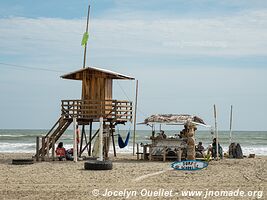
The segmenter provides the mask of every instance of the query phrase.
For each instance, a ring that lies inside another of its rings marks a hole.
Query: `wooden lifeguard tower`
[[[85,150],[88,152],[88,156],[91,156],[92,148],[92,142],[100,130],[98,130],[93,134],[93,123],[99,122],[99,118],[103,116],[104,124],[104,155],[107,159],[111,140],[113,145],[114,157],[116,154],[114,136],[115,126],[118,124],[124,124],[132,121],[133,111],[133,103],[130,101],[113,99],[113,80],[134,80],[133,77],[128,76],[108,70],[94,67],[86,67],[61,76],[62,79],[78,80],[82,81],[82,95],[81,99],[69,100],[61,100],[61,115],[55,124],[42,140],[42,145],[39,149],[38,146],[36,156],[40,156],[44,157],[49,150],[54,148],[54,145],[59,139],[65,131],[72,123],[74,118],[77,120],[77,126],[82,126],[78,155],[80,157]],[[89,132],[87,136],[85,126],[89,126]]]

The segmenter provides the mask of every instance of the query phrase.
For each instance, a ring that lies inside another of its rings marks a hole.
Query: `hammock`
[[[129,141],[130,135],[130,130],[129,130],[126,138],[124,142],[120,134],[118,134],[118,143],[120,148],[123,148],[127,146]]]

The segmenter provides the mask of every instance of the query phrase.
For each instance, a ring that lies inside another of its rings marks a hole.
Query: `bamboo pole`
[[[72,161],[77,162],[77,132],[76,134],[77,131],[76,126],[77,120],[74,116],[73,120],[74,134],[73,148],[73,152],[74,160]]]
[[[40,146],[40,142],[39,137],[38,135],[36,138],[36,160],[38,163],[39,159],[39,155],[40,151],[39,153],[40,148],[39,150]]]
[[[136,135],[136,122],[137,110],[138,94],[138,80],[136,80],[136,88],[135,99],[135,103],[134,118],[134,127],[133,142],[133,156],[135,155],[135,151]]]
[[[214,103],[214,113],[215,125],[216,139],[216,159],[217,161],[219,157],[219,153],[218,150],[219,152],[218,141],[218,134],[217,119],[217,113],[216,106]]]
[[[229,146],[232,142],[232,128],[233,114],[233,107],[231,104],[230,115],[230,127],[229,140]]]

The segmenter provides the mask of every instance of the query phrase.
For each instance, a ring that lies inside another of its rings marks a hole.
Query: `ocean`
[[[35,142],[36,140],[36,136],[44,136],[49,130],[22,130],[0,129],[0,152],[29,153],[34,153],[36,146]],[[247,155],[253,153],[257,155],[267,155],[267,131],[233,131],[233,141],[241,144],[244,155]],[[202,141],[205,148],[212,142],[212,134],[208,131],[196,131],[196,143]],[[149,137],[151,136],[151,131],[147,130],[137,130],[136,135],[136,143],[150,143]],[[219,142],[223,148],[224,152],[228,151],[229,141],[229,131],[219,131]],[[65,148],[71,148],[73,143],[73,130],[67,130],[60,139],[64,144]],[[132,153],[132,138],[131,138],[128,146],[122,149],[116,146],[117,153]],[[173,136],[176,132],[172,130],[168,131],[166,129],[165,133],[169,136]],[[124,140],[128,131],[120,130],[119,132],[122,136]],[[115,140],[116,145],[118,144],[116,135]],[[112,152],[112,146],[111,149]]]

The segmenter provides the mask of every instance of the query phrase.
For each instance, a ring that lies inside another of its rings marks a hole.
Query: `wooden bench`
[[[142,160],[161,160],[165,162],[168,159],[176,159],[177,161],[181,161],[182,157],[182,148],[175,146],[154,146],[151,144],[147,144],[142,146],[143,148],[143,152],[140,152],[139,144],[137,144],[137,150],[136,154],[137,156],[137,160],[141,159],[140,158],[140,154]],[[152,151],[153,148],[162,148],[162,154],[160,155],[152,155],[153,152]],[[176,150],[175,149],[176,156],[168,156],[167,153],[168,153],[167,150],[169,148],[175,148]],[[149,151],[148,153],[148,149],[149,147]]]

